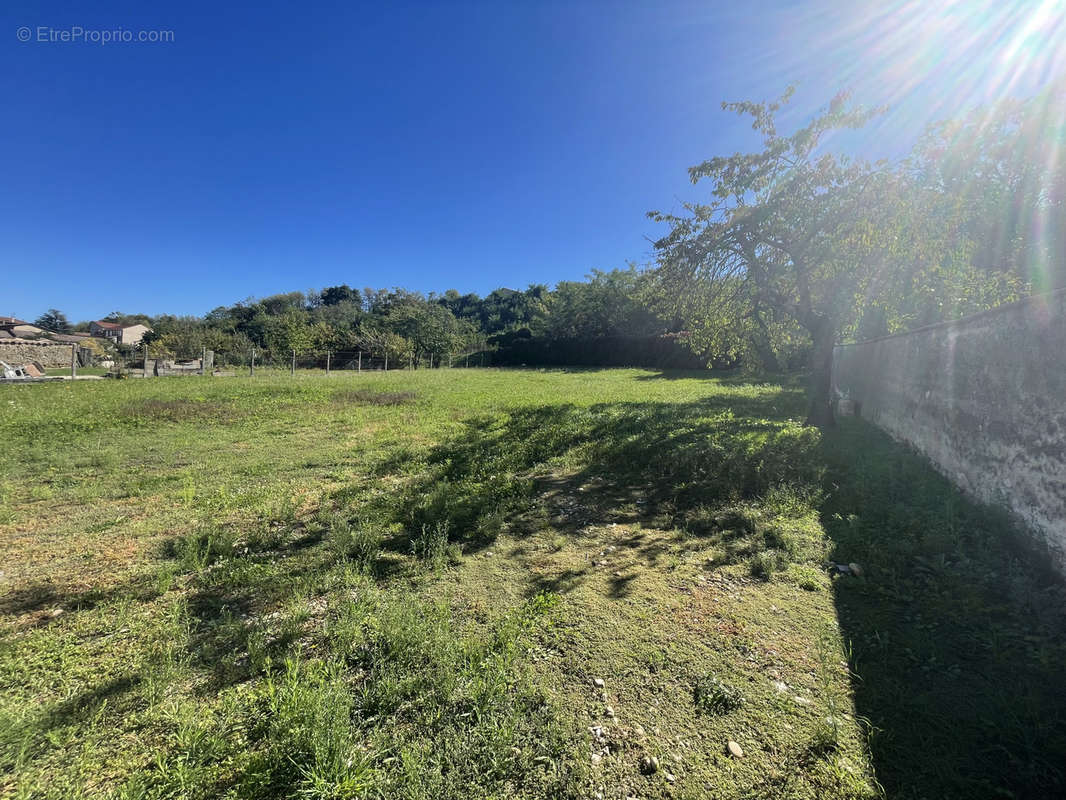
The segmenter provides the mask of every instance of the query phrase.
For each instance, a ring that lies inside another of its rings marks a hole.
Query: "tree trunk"
[[[772,347],[768,327],[761,313],[756,308],[751,315],[756,327],[751,336],[752,347],[763,369],[769,372],[781,372],[781,365]]]
[[[835,424],[832,402],[832,369],[835,334],[834,326],[827,320],[822,320],[812,333],[813,347],[811,360],[808,416],[805,424],[824,429],[832,428]]]

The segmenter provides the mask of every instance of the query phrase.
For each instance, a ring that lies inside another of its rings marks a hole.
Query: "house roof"
[[[22,325],[29,324],[24,321],[13,317],[7,316],[0,316],[0,325]]]
[[[93,321],[92,324],[100,328],[111,330],[120,330],[128,326],[124,326],[119,323],[110,322],[104,321]]]

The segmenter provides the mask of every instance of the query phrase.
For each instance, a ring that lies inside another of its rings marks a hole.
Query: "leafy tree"
[[[295,350],[298,353],[305,353],[313,349],[315,342],[315,332],[309,324],[306,314],[291,308],[280,316],[272,317],[265,334],[267,347],[277,355],[284,354]]]
[[[1021,283],[1031,283],[1040,291],[1066,287],[1066,160],[1061,157],[1066,146],[1066,79],[1061,79],[1031,98],[1006,98],[990,106],[978,108],[957,120],[946,120],[930,127],[907,163],[917,181],[951,201],[958,232],[973,244],[972,264],[979,269],[996,272],[1013,271]]]
[[[57,309],[51,308],[35,320],[34,324],[38,327],[48,331],[64,334],[69,332],[73,329],[65,314]]]
[[[876,200],[893,190],[893,175],[882,167],[819,151],[828,132],[864,125],[872,112],[850,107],[841,95],[796,132],[788,136],[777,133],[776,114],[792,94],[790,89],[781,99],[768,103],[726,103],[722,108],[752,117],[752,127],[762,135],[761,151],[713,158],[688,170],[693,184],[705,179],[711,183],[710,202],[686,204],[684,217],[651,211],[649,217],[668,224],[671,232],[656,242],[658,284],[666,299],[675,298],[681,311],[689,294],[695,292],[707,301],[721,320],[749,319],[757,324],[787,319],[801,327],[811,342],[809,365],[811,377],[807,423],[826,427],[833,422],[830,387],[833,348],[838,334],[853,322],[857,303],[870,275],[881,266],[891,234]]]
[[[353,289],[345,284],[324,289],[320,293],[320,299],[319,301],[322,306],[332,306],[342,303],[358,302],[360,299],[360,295],[358,291]]]
[[[426,355],[436,356],[449,355],[459,351],[463,342],[458,322],[452,313],[440,305],[425,303],[407,303],[393,308],[386,318],[386,323],[391,330],[409,342],[414,356],[419,357]]]
[[[548,331],[554,338],[588,338],[623,335],[632,336],[647,335],[663,332],[665,327],[662,321],[646,308],[641,296],[641,278],[635,267],[631,266],[626,270],[614,270],[607,272],[596,270],[582,282],[562,282],[558,284],[551,300],[551,309],[547,324]]]
[[[128,314],[118,311],[113,311],[103,318],[104,321],[120,324],[126,326],[141,324],[151,327],[152,319],[149,315],[143,314]]]

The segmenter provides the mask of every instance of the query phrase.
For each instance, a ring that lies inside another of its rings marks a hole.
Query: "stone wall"
[[[38,341],[17,339],[0,339],[0,360],[4,361],[13,366],[17,366],[30,361],[37,361],[46,367],[69,367],[71,356],[71,344],[60,344],[45,340]]]
[[[1004,507],[1031,532],[1061,570],[1066,572],[1066,290],[959,320],[861,343],[837,346],[834,356],[834,387],[842,404],[927,456],[936,467],[971,497]]]

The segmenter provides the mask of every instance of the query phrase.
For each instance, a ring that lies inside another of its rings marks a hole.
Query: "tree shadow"
[[[503,417],[481,417],[464,420],[462,430],[432,450],[426,464],[398,502],[395,497],[381,499],[381,512],[400,527],[385,546],[406,551],[412,538],[423,530],[446,524],[450,538],[474,553],[492,544],[505,523],[512,534],[523,535],[550,526],[572,536],[592,523],[624,523],[666,516],[676,524],[678,514],[695,507],[756,496],[776,483],[812,478],[810,452],[817,446],[818,436],[788,418],[788,412],[802,410],[802,392],[780,388],[722,394],[686,403],[645,402],[603,403],[591,406],[543,405],[518,409]]]
[[[430,451],[400,497],[379,498],[377,508],[361,510],[394,531],[383,543],[387,551],[410,554],[412,541],[427,531],[442,530],[469,555],[489,548],[503,529],[520,539],[550,528],[569,539],[578,539],[594,526],[637,523],[665,529],[684,527],[692,512],[702,513],[754,498],[781,484],[807,484],[820,482],[817,433],[799,424],[804,402],[801,390],[747,384],[698,400],[679,403],[651,402],[545,405],[516,409],[505,415],[464,420],[461,431]],[[635,541],[625,546],[650,561],[659,556],[663,543]],[[558,587],[545,584],[541,588],[572,587],[586,575],[561,576]],[[389,465],[401,472],[409,466],[394,459]],[[613,589],[618,594],[628,591],[628,580]]]
[[[51,746],[49,742],[49,734],[58,729],[87,723],[103,711],[108,704],[121,707],[124,700],[130,698],[141,682],[140,676],[132,673],[110,679],[89,687],[53,704],[41,708],[20,719],[9,718],[2,720],[6,728],[0,737],[5,744],[18,743],[23,758],[36,756]]]
[[[42,627],[53,623],[68,613],[91,610],[99,606],[120,598],[142,602],[154,598],[157,592],[148,578],[138,576],[128,581],[105,587],[92,587],[74,590],[49,580],[30,582],[11,590],[0,598],[0,616],[14,617],[17,627]]]
[[[856,712],[871,723],[870,750],[879,780],[891,797],[1001,797],[1042,798],[1066,796],[1066,591],[1000,511],[969,502],[922,458],[861,421],[846,420],[825,442],[827,489],[821,521],[833,543],[832,559],[859,564],[862,576],[842,575],[834,581],[835,604],[849,652]]]

